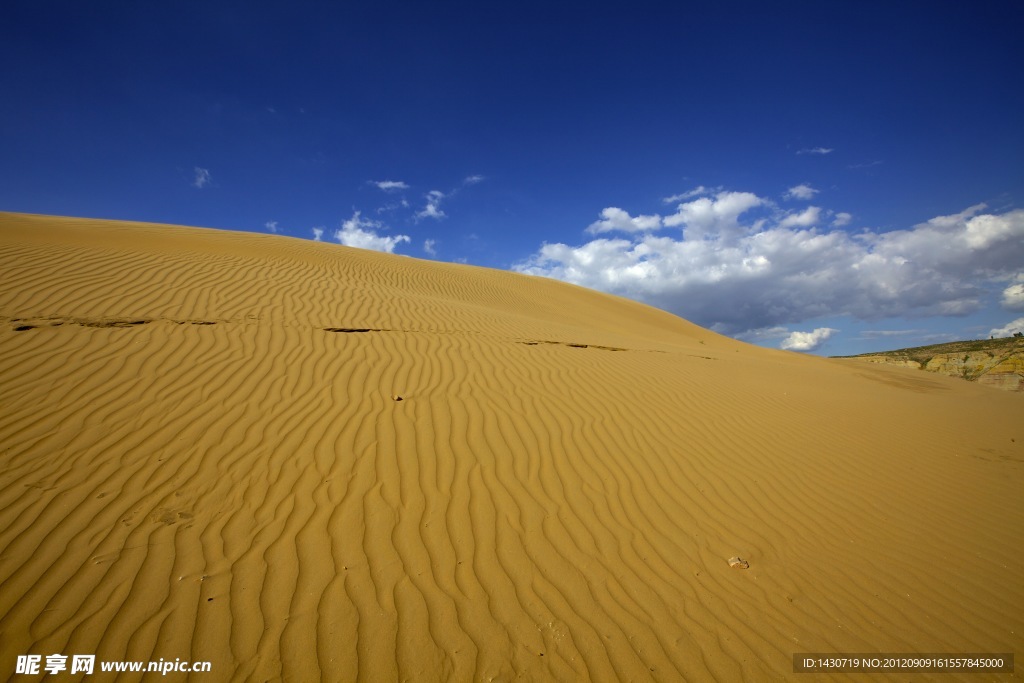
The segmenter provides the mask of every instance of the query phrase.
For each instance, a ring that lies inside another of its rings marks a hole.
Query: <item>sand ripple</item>
[[[211,660],[214,673],[194,680],[776,680],[789,674],[795,651],[1024,651],[1024,574],[1016,558],[1024,541],[1024,437],[1020,397],[953,380],[758,349],[724,338],[656,310],[554,281],[275,237],[158,226],[0,214],[0,672],[12,673],[18,653],[95,653],[102,658]],[[737,556],[750,564],[740,572],[723,559]]]

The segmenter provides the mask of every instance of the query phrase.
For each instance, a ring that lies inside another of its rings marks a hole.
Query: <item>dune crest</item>
[[[429,262],[289,238],[135,223],[0,213],[0,675],[11,675],[17,654],[94,653],[102,659],[211,661],[212,671],[193,680],[776,680],[790,673],[793,652],[1024,652],[1024,496],[1024,435],[1021,397],[942,377],[757,348],[723,337],[653,308],[559,282],[467,266]]]

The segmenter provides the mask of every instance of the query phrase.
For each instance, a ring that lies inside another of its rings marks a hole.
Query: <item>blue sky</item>
[[[290,2],[270,9],[243,2],[106,3],[12,0],[0,12],[0,210],[174,223],[288,235],[561,278],[652,303],[708,327],[763,345],[831,355],[910,346],[1024,328],[1024,46],[1024,6],[1020,2],[554,3],[370,3]]]

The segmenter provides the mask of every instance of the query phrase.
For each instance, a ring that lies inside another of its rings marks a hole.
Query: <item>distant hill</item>
[[[838,356],[834,358],[851,358],[880,363],[899,365],[959,377],[985,385],[1009,391],[1024,391],[1024,337],[1010,337],[997,339],[962,341],[851,356]]]

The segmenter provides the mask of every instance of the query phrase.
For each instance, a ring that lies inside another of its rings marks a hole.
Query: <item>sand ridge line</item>
[[[518,343],[530,346],[534,346],[542,344],[549,345],[558,345],[573,348],[584,349],[591,348],[608,351],[627,351],[631,349],[617,347],[603,346],[599,345],[573,342],[565,342],[545,340],[529,340],[517,342]]]
[[[59,327],[65,325],[75,325],[88,328],[126,328],[150,324],[156,322],[167,322],[183,325],[207,326],[239,321],[159,318],[105,317],[96,318],[82,317],[54,316],[7,317],[0,316],[0,320],[11,322],[13,331],[20,332],[49,327]],[[467,331],[449,330],[426,330],[361,327],[321,327],[322,331],[334,333],[349,333],[394,332],[409,334],[475,334]],[[544,340],[514,341],[528,346],[541,345],[554,345],[580,349],[594,349],[608,351],[636,351],[632,349],[585,343]],[[641,349],[643,351],[657,353],[668,353],[662,350]],[[693,356],[709,360],[714,359],[706,356]]]
[[[0,319],[12,324],[13,331],[22,332],[37,329],[53,328],[65,325],[73,325],[89,328],[127,328],[145,325],[156,322],[168,322],[180,325],[196,325],[201,326],[214,325],[225,321],[200,320],[188,319],[183,320],[139,317],[100,317],[94,318],[86,317],[50,316],[32,316],[28,317],[0,317]]]

